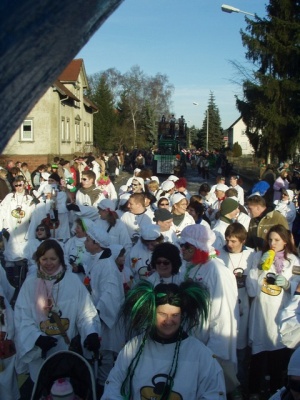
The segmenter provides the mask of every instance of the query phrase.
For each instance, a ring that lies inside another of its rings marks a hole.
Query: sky
[[[221,125],[225,130],[240,116],[235,104],[235,95],[242,96],[241,86],[232,81],[240,81],[240,76],[230,62],[246,63],[245,54],[246,50],[242,45],[240,30],[246,28],[245,15],[241,13],[226,13],[221,11],[221,5],[225,3],[241,10],[265,17],[267,0],[137,0],[125,0],[105,22],[78,54],[76,58],[83,58],[87,75],[103,71],[109,68],[115,68],[124,74],[137,64],[147,76],[154,76],[158,73],[167,75],[170,83],[174,86],[171,110],[178,119],[182,114],[189,126],[202,127],[211,91],[221,116]],[[248,63],[248,68],[252,69],[252,65]],[[198,106],[192,104],[198,102]]]

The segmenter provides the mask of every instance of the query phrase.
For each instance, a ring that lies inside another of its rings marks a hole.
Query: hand
[[[69,211],[73,210],[74,211],[78,211],[76,212],[80,211],[80,207],[79,209],[78,205],[71,203],[72,204],[67,204],[67,206],[66,206]]]
[[[10,236],[10,234],[7,229],[4,228],[2,231],[2,234],[4,238],[8,241]]]
[[[51,336],[46,336],[40,335],[37,340],[36,339],[35,345],[41,348],[43,352],[46,352],[57,345],[57,339]]]
[[[290,287],[290,282],[282,275],[277,275],[275,278],[275,284],[278,286],[283,288],[284,290],[288,290]]]
[[[88,335],[84,341],[84,347],[88,349],[89,351],[96,352],[100,349],[100,341],[97,333],[92,333]]]

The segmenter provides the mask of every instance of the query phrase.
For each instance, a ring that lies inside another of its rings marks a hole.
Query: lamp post
[[[241,13],[251,16],[253,16],[254,18],[255,14],[244,11],[229,5],[223,4],[221,7],[222,11],[225,12],[230,13],[234,12],[237,13]]]
[[[206,150],[208,153],[208,140],[209,124],[209,113],[207,108],[206,112],[207,122],[206,137]],[[193,105],[198,106],[200,105],[196,102],[193,102]]]

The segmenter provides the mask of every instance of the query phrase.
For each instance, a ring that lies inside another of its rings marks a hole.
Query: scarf
[[[92,206],[96,201],[97,200],[99,195],[101,194],[101,190],[96,188],[95,184],[94,183],[91,187],[87,188],[80,188],[79,191],[80,192],[85,195],[88,195],[90,199],[91,203]]]
[[[36,299],[35,297],[37,316],[39,322],[46,320],[48,317],[49,312],[55,304],[52,294],[52,290],[54,285],[57,281],[61,279],[65,271],[61,265],[56,273],[52,275],[48,275],[43,271],[41,267],[37,272]]]
[[[284,266],[284,259],[285,261],[284,254],[284,250],[283,250],[281,251],[280,251],[275,254],[275,258],[273,264],[274,262],[275,269],[277,274],[281,274],[283,270]]]

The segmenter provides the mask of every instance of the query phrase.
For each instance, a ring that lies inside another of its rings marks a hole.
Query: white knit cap
[[[160,237],[161,233],[160,231],[160,227],[158,225],[150,224],[152,225],[143,226],[140,231],[141,235],[141,237],[145,240],[155,240]]]
[[[67,400],[74,400],[75,397],[74,394],[73,388],[68,379],[63,378],[59,378],[61,379],[56,380],[52,386],[51,389],[51,398],[54,400],[58,400],[62,399]]]
[[[110,241],[109,235],[104,231],[99,229],[99,228],[96,223],[91,220],[86,218],[82,218],[83,226],[85,231],[90,238],[96,242],[102,247],[105,248],[109,247]]]
[[[132,184],[135,179],[137,181],[141,184],[142,188],[143,192],[145,189],[144,183],[144,179],[140,177],[133,177],[132,182]]]
[[[156,176],[151,176],[151,180],[153,181],[157,181],[155,182],[159,183],[159,178]]]
[[[124,205],[129,199],[131,195],[131,194],[127,192],[127,193],[122,194],[119,198],[119,205]]]
[[[298,347],[294,352],[291,357],[288,366],[288,375],[291,376],[300,376],[300,347]]]
[[[182,194],[178,192],[179,193],[176,193],[173,195],[172,196],[170,200],[171,200],[172,205],[173,205],[179,202],[184,199],[188,200],[187,199],[186,196],[185,196]]]
[[[180,243],[187,243],[191,244],[197,248],[210,253],[215,249],[211,246],[215,241],[216,237],[214,232],[209,228],[203,225],[199,224],[194,224],[185,227],[181,233]]]
[[[168,180],[170,180],[174,182],[175,182],[180,179],[178,177],[174,175],[170,175],[168,178]]]
[[[224,184],[219,184],[221,183],[217,184],[216,189],[217,190],[219,190],[225,192],[230,188],[226,185]]]
[[[170,180],[168,180],[164,181],[161,185],[161,189],[164,191],[168,191],[175,187],[175,186],[174,182]]]
[[[114,211],[115,209],[115,204],[111,199],[105,198],[106,199],[102,199],[96,206],[102,210]]]

